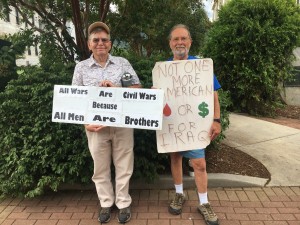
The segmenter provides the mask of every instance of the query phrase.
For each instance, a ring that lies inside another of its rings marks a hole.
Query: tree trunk
[[[74,20],[75,31],[76,41],[80,52],[79,53],[80,60],[83,60],[88,58],[89,56],[89,51],[87,45],[85,36],[83,30],[84,32],[84,29],[80,12],[80,8],[79,1],[77,0],[71,0],[72,12]]]

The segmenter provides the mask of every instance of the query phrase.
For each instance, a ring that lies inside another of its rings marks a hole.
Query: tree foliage
[[[236,0],[231,1],[222,8],[219,13],[219,20],[214,24],[207,37],[204,52],[205,55],[213,58],[215,66],[215,70],[225,90],[229,90],[235,109],[254,114],[272,114],[274,108],[279,103],[279,84],[290,76],[293,57],[292,50],[299,44],[300,20],[299,7],[297,7],[294,0]]]
[[[143,1],[137,0],[132,0],[130,1],[124,1],[119,3],[118,8],[123,14],[114,14],[110,17],[108,22],[112,25],[113,35],[119,41],[125,41],[136,54],[140,56],[145,55],[149,57],[153,53],[168,53],[169,51],[168,37],[170,29],[176,24],[181,23],[188,25],[191,29],[191,34],[194,40],[193,45],[192,54],[198,54],[205,34],[210,25],[210,23],[204,10],[201,1],[195,0],[171,0],[157,1],[147,0]]]
[[[81,60],[89,57],[89,51],[86,44],[87,37],[86,37],[88,25],[96,21],[102,21],[107,23],[111,28],[113,39],[117,39],[120,44],[128,43],[130,48],[132,49],[139,55],[145,54],[149,56],[154,52],[160,52],[168,50],[167,38],[170,28],[177,23],[184,23],[193,27],[192,34],[194,38],[195,53],[199,48],[200,44],[204,37],[204,34],[210,24],[200,1],[196,0],[167,0],[161,1],[143,0],[90,0],[86,1],[78,0],[42,0],[38,1],[32,0],[0,0],[0,17],[4,19],[6,14],[14,7],[18,10],[23,22],[36,33],[39,38],[39,43],[45,46],[52,46],[61,52],[63,62],[69,62],[77,59]],[[39,23],[34,23],[32,18],[38,15]],[[75,39],[72,35],[71,28],[75,28]],[[46,54],[43,50],[41,54]]]
[[[0,88],[0,92],[4,90],[7,84],[10,80],[18,78],[17,77],[17,70],[16,59],[22,56],[24,52],[26,47],[32,43],[31,32],[29,31],[25,31],[27,32],[21,32],[10,36],[6,36],[6,34],[3,38],[4,40],[0,42],[0,77],[1,81]]]
[[[81,60],[86,58],[89,53],[86,43],[86,35],[88,26],[91,22],[100,20],[104,21],[109,10],[109,5],[115,1],[108,0],[87,0],[89,1],[73,0],[70,1],[66,0],[42,0],[38,1],[32,0],[0,0],[0,17],[5,19],[7,14],[14,8],[17,10],[21,17],[21,22],[26,24],[28,28],[32,29],[40,38],[41,36],[40,44],[56,46],[62,54],[64,61],[67,62],[74,61],[77,57]],[[75,39],[73,36],[71,28],[74,28],[75,32]]]
[[[0,92],[2,92],[7,84],[11,79],[16,78],[16,66],[15,62],[16,58],[15,52],[13,50],[11,46],[11,43],[7,41],[2,41],[0,38],[0,77],[1,81],[0,88]]]

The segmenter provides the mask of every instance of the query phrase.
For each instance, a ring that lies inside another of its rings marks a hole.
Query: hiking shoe
[[[99,211],[98,221],[101,223],[108,223],[110,221],[111,215],[111,208],[109,207],[102,207]]]
[[[131,213],[130,206],[119,210],[118,218],[118,222],[122,224],[126,223],[127,222],[131,219]]]
[[[182,213],[182,207],[185,200],[184,195],[180,193],[176,193],[173,199],[170,204],[168,210],[169,208],[169,213],[173,214],[174,215],[178,215]]]
[[[208,203],[200,205],[199,204],[198,209],[199,213],[202,214],[207,225],[219,225],[219,221],[217,216],[214,212],[210,204],[211,203]]]

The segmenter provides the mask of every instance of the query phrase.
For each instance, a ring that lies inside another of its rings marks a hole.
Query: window
[[[31,49],[29,45],[28,48],[28,55],[31,55]]]
[[[36,43],[35,46],[35,55],[38,56],[38,47]]]
[[[286,81],[284,82],[284,86],[287,87],[300,87],[300,66],[295,66],[293,71],[292,72],[294,76],[293,76],[292,80]]]
[[[20,22],[19,13],[17,8],[15,8],[16,21],[16,25],[17,23],[19,26]]]
[[[5,20],[8,22],[10,22],[10,17],[9,12],[6,12],[6,16]]]

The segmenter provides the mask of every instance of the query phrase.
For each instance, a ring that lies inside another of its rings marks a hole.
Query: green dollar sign
[[[204,102],[200,103],[202,104],[199,104],[198,108],[200,112],[198,114],[202,117],[204,118],[205,117],[209,114],[209,111],[207,107],[208,107],[208,104]]]

